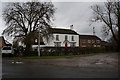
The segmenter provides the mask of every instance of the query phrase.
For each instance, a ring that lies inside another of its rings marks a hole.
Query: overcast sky
[[[56,27],[69,28],[71,24],[72,25],[74,26],[74,30],[75,30],[80,34],[92,34],[93,32],[93,25],[89,26],[90,21],[90,17],[91,18],[93,14],[92,15],[92,11],[90,7],[91,6],[97,3],[93,2],[61,2],[59,3],[54,3],[54,4],[57,9],[55,15],[55,19],[54,23]],[[100,31],[97,30],[97,26],[96,29],[97,31],[96,34]]]
[[[95,4],[103,4],[103,2],[98,2],[100,3],[96,2],[55,2],[52,4],[54,4],[56,9],[55,18],[54,16],[55,20],[53,21],[54,27],[59,28],[68,28],[66,29],[70,28],[70,25],[73,25],[75,31],[79,33],[80,34],[86,34],[90,35],[93,34],[93,26],[95,27],[95,31],[97,36],[101,38],[102,38],[102,36],[101,29],[102,29],[100,24],[94,24],[90,26],[89,27],[90,19],[91,18],[93,14],[92,15],[92,11],[90,7],[91,6]],[[0,17],[0,36],[3,30],[4,29],[6,28],[5,23],[2,19],[2,16],[1,16]],[[1,11],[3,7],[3,2],[1,3],[0,1],[0,15],[3,13],[1,12],[3,11]]]

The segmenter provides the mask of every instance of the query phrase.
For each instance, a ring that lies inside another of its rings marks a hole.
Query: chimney
[[[73,30],[73,25],[70,25],[70,29]]]

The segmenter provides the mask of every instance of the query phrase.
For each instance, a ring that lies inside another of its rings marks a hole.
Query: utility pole
[[[38,37],[39,35],[38,40],[38,56],[40,56],[40,27],[39,25],[39,30]]]

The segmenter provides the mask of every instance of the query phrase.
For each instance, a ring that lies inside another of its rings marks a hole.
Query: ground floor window
[[[56,47],[60,47],[61,46],[61,42],[54,42],[54,46]]]
[[[70,42],[70,46],[73,47],[77,46],[76,45],[76,42]]]

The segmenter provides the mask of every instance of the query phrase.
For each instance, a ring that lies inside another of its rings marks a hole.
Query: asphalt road
[[[57,65],[43,64],[44,62],[42,60],[38,59],[38,60],[34,62],[25,61],[19,62],[21,61],[16,61],[4,59],[1,61],[3,61],[2,68],[2,76],[3,80],[5,78],[118,78],[118,71],[116,67],[87,67],[71,66],[61,66]]]

